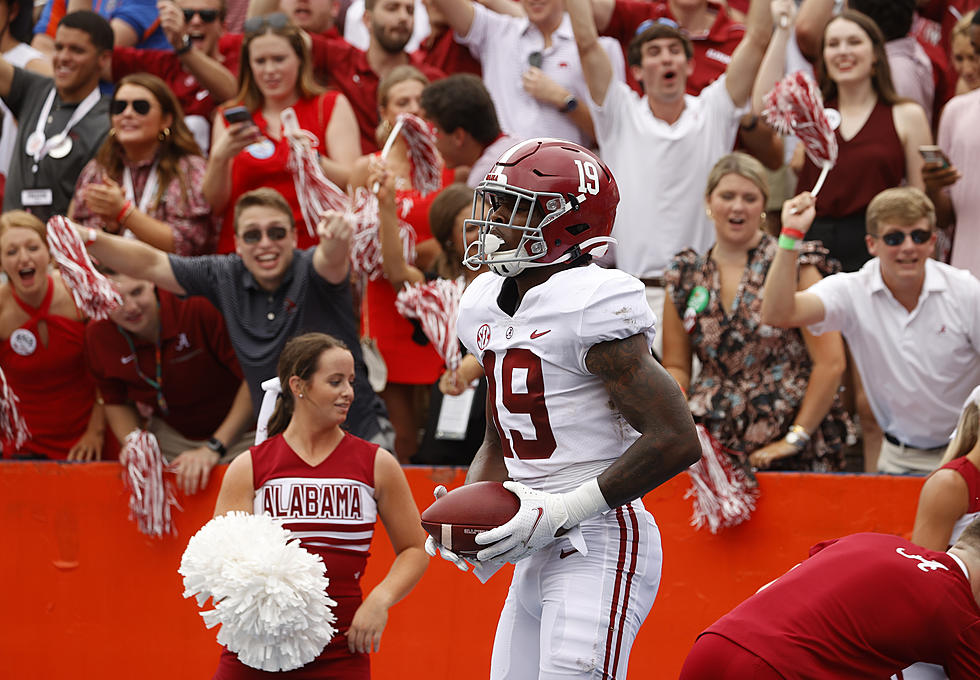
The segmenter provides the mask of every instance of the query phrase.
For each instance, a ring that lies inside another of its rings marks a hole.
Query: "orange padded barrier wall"
[[[182,585],[177,570],[186,541],[210,517],[219,484],[217,477],[202,495],[179,498],[183,509],[177,516],[178,535],[159,539],[144,538],[127,518],[127,500],[117,464],[0,463],[0,679],[159,680],[208,679],[215,667],[219,649],[213,631],[206,630],[193,600],[182,600]],[[630,663],[630,678],[674,680],[694,639],[703,628],[761,586],[805,557],[808,547],[819,540],[864,530],[909,535],[921,479],[871,476],[779,474],[760,474],[761,499],[751,522],[716,536],[689,527],[690,500],[683,497],[690,484],[684,474],[645,498],[662,531],[665,558],[660,593],[634,647]],[[419,586],[392,610],[380,652],[372,658],[375,680],[453,680],[486,678],[495,622],[509,582],[509,569],[496,574],[487,585],[435,558]],[[419,507],[428,506],[434,484],[461,485],[462,470],[410,468],[406,471]],[[392,558],[390,546],[379,523],[365,585],[376,583]]]

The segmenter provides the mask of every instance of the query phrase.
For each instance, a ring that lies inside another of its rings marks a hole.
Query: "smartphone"
[[[242,122],[253,122],[251,114],[245,106],[235,106],[224,110],[223,115],[226,123],[230,124]]]
[[[926,163],[939,163],[944,168],[948,168],[950,165],[949,161],[940,147],[933,145],[924,145],[919,147],[919,152]]]

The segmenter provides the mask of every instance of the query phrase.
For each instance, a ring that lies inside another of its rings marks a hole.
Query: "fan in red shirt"
[[[980,523],[975,520],[947,553],[921,548],[897,536],[863,533],[821,543],[811,548],[811,557],[756,593],[707,629],[696,641],[681,672],[680,680],[830,678],[883,679],[920,660],[942,665],[951,680],[975,680],[980,674]]]

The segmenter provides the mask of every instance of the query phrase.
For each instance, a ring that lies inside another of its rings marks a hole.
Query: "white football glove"
[[[585,519],[599,514],[610,509],[599,489],[597,479],[592,479],[569,493],[549,493],[536,490],[518,482],[506,481],[502,485],[520,498],[520,508],[512,519],[500,526],[477,535],[474,542],[489,546],[476,554],[480,562],[515,563],[554,541],[560,529],[570,529]]]
[[[451,563],[463,572],[469,571],[469,564],[466,560],[443,545],[430,535],[426,537],[425,550],[427,554],[433,557],[438,556]],[[433,496],[437,500],[448,493],[447,488],[443,485],[437,485],[433,491]]]

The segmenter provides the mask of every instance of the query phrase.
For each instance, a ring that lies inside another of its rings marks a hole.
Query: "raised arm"
[[[140,241],[109,234],[95,229],[79,227],[79,236],[86,245],[88,250],[100,263],[113,270],[125,275],[151,281],[159,287],[182,296],[187,293],[177,281],[166,253]]]
[[[844,4],[839,0],[803,0],[800,6],[796,26],[796,35],[798,46],[806,58],[812,62],[816,61],[819,52],[823,34],[826,26],[833,17],[837,6]]]
[[[473,5],[472,0],[431,0],[433,4],[443,15],[450,28],[459,36],[466,36],[471,28],[475,12]]]
[[[196,78],[202,88],[210,91],[213,100],[219,102],[230,100],[238,92],[237,78],[219,61],[195,47],[181,52],[184,40],[187,36],[187,29],[182,10],[173,0],[158,0],[157,5],[161,27],[167,39],[174,48],[184,68]]]
[[[807,292],[798,292],[797,259],[796,251],[777,247],[777,251],[766,277],[761,311],[762,321],[767,324],[779,327],[800,327],[812,325],[823,321],[825,314],[823,303],[815,294]],[[815,202],[810,192],[804,192],[785,202],[782,211],[782,220],[783,228],[793,229],[805,234],[815,218]]]
[[[772,15],[768,0],[752,0],[749,11],[745,35],[735,50],[726,71],[726,88],[734,104],[739,108],[748,102],[756,76],[767,48],[772,32]]]
[[[796,8],[794,0],[771,0],[771,13],[774,25],[774,31],[754,81],[752,93],[752,113],[758,115],[764,109],[763,98],[785,74],[786,52],[793,28],[796,14]]]
[[[348,278],[350,267],[350,259],[352,232],[351,226],[344,214],[336,211],[327,211],[317,226],[319,244],[313,256],[313,266],[318,275],[333,284],[340,284]]]
[[[423,548],[427,536],[421,527],[419,514],[403,471],[393,455],[383,449],[378,449],[375,462],[375,483],[378,514],[384,525],[396,556],[384,578],[370,591],[354,614],[347,636],[349,650],[354,653],[369,653],[379,651],[382,633],[387,621],[389,608],[407,595],[421,578],[428,564],[428,557]]]
[[[387,169],[383,160],[375,156],[371,156],[368,161],[370,168],[366,187],[378,186],[379,218],[379,237],[381,246],[382,264],[384,275],[396,292],[401,290],[405,283],[420,283],[425,281],[425,276],[422,271],[408,263],[405,258],[400,233],[400,227],[395,198],[394,177]]]
[[[566,7],[570,16],[584,76],[591,98],[597,105],[602,106],[613,78],[613,68],[609,57],[599,42],[599,37],[594,18],[591,0],[566,0]]]

